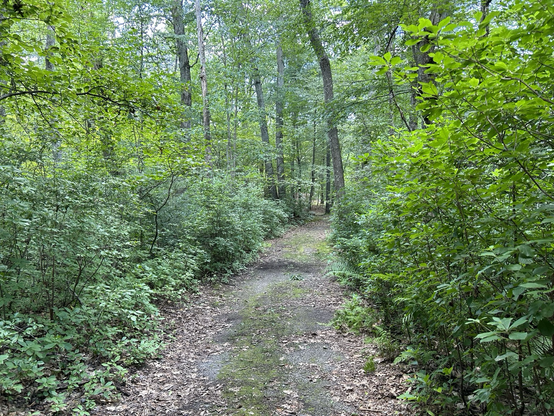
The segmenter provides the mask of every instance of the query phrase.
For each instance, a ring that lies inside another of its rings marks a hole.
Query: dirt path
[[[335,415],[408,415],[405,405],[394,398],[405,390],[402,373],[387,364],[377,364],[375,372],[367,374],[362,369],[367,357],[375,352],[371,345],[363,344],[361,337],[341,334],[328,325],[343,300],[339,286],[329,278],[324,276],[325,258],[328,249],[324,240],[330,226],[324,218],[290,231],[284,237],[270,241],[271,245],[256,264],[232,280],[231,285],[207,290],[193,298],[190,307],[168,307],[163,311],[176,336],[159,360],[151,362],[136,373],[131,381],[121,387],[122,397],[121,402],[102,405],[95,410],[94,415],[274,415],[330,416]]]

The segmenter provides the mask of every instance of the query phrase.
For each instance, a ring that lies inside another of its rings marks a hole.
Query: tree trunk
[[[309,0],[299,0],[305,24],[310,40],[313,49],[319,61],[323,82],[325,103],[329,105],[332,103],[334,97],[333,88],[332,72],[329,58],[324,48],[318,31],[313,20],[311,5]],[[333,165],[335,191],[341,196],[344,185],[344,175],[338,131],[333,119],[333,115],[329,113],[327,120],[328,136],[329,144]]]
[[[45,60],[45,69],[49,71],[53,71],[54,70],[54,66],[52,62],[50,60],[51,52],[48,51],[55,45],[55,31],[54,27],[49,25],[47,31],[46,41],[45,46],[46,55]]]
[[[259,123],[262,142],[265,146],[264,153],[268,150],[270,146],[267,122],[265,111],[265,105],[261,81],[258,68],[254,68],[255,73],[254,80],[257,102],[259,113]],[[273,199],[277,199],[277,190],[275,184],[273,167],[271,158],[264,155],[264,161],[265,171],[268,183],[267,188],[269,194]]]
[[[283,135],[283,129],[284,121],[283,123],[284,81],[284,68],[283,51],[278,41],[277,44],[276,52],[277,62],[277,86],[276,101],[275,105],[276,109],[276,128],[275,143],[277,154],[276,160],[277,172],[277,176],[279,189],[278,195],[280,199],[284,199],[286,195],[284,168]]]
[[[331,155],[329,145],[326,145],[326,176],[325,199],[325,213],[328,214],[330,213],[331,205],[332,205],[331,200],[331,181],[330,177],[331,163]]]
[[[54,65],[50,59],[52,55],[50,51],[51,48],[54,47],[56,39],[55,33],[55,29],[53,26],[49,25],[47,29],[47,32],[45,44],[45,69],[48,71],[54,71]],[[49,134],[52,142],[52,155],[53,159],[56,163],[61,161],[62,157],[62,152],[60,151],[61,143],[59,132],[57,129],[52,127]]]
[[[172,12],[172,16],[176,47],[176,53],[178,61],[181,87],[180,98],[181,105],[182,105],[190,109],[192,106],[192,96],[190,88],[191,84],[191,70],[187,46],[185,40],[184,20],[183,5],[182,0],[173,0]],[[181,128],[188,129],[192,126],[189,117],[186,112],[182,113]]]
[[[425,52],[420,51],[430,43],[428,37],[424,37],[420,42],[412,46],[412,50],[415,62],[418,69],[416,96],[420,97],[422,93],[421,84],[426,83],[433,82],[434,76],[431,74],[426,73],[427,65],[433,62],[433,58],[429,55],[433,52],[433,47]],[[429,18],[434,26],[438,24],[446,15],[433,10]],[[431,123],[428,114],[423,114],[422,128],[424,128]],[[434,99],[432,98],[424,98],[427,100]]]
[[[493,0],[481,0],[481,10],[482,14],[480,22],[483,22],[489,13],[489,9],[491,1]],[[490,32],[490,25],[487,24],[486,29],[486,35],[488,36]]]
[[[210,113],[208,97],[208,90],[206,72],[206,63],[202,22],[202,17],[200,0],[195,0],[195,8],[197,24],[198,47],[200,62],[200,77],[202,94],[203,104],[203,117],[204,137],[206,148],[206,161],[211,164],[211,146],[210,123]]]
[[[316,122],[314,118],[313,133],[312,154],[311,171],[311,175],[310,194],[309,198],[310,208],[311,210],[315,187],[315,175],[316,153],[316,145],[317,133]]]

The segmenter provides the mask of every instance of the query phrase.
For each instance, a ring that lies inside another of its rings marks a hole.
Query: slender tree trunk
[[[6,120],[6,110],[4,106],[0,104],[0,134],[4,135],[3,134]],[[8,64],[4,58],[4,50],[6,46],[6,41],[0,41],[0,66],[4,69]],[[0,81],[0,87],[1,85],[0,91],[2,94],[7,93],[9,89],[8,86],[8,82],[5,80]],[[4,21],[4,15],[0,12],[0,21]]]
[[[315,187],[315,174],[316,154],[316,150],[317,128],[315,119],[314,118],[313,133],[312,153],[311,170],[311,178],[309,202],[310,202],[310,208],[311,210]]]
[[[331,154],[330,149],[328,144],[326,147],[326,175],[325,198],[325,213],[328,214],[330,213],[331,205],[332,205],[331,198],[331,180],[330,176],[331,166]]]
[[[290,198],[293,199],[295,198],[295,183],[294,185],[295,179],[295,160],[294,155],[291,154],[290,163],[290,188],[291,186],[290,193]]]
[[[239,107],[238,100],[239,102],[239,93],[240,89],[238,79],[235,88],[234,101],[233,105],[234,117],[233,121],[232,154],[232,159],[233,175],[236,167],[236,157],[237,151],[236,147],[238,127],[239,121],[238,117]]]
[[[290,156],[290,181],[291,199],[297,199],[297,194],[296,196],[297,189],[298,175],[295,168],[296,139],[296,135],[291,139],[295,141],[291,143]],[[296,112],[292,114],[292,130],[296,132],[297,114]]]
[[[310,0],[299,0],[305,24],[310,40],[313,49],[319,61],[323,82],[325,103],[330,105],[334,99],[332,73],[330,62],[329,58],[324,48],[313,18],[311,7]],[[344,175],[340,145],[337,128],[333,119],[333,115],[329,114],[327,119],[327,123],[329,144],[333,165],[335,191],[341,196],[344,185]]]
[[[211,145],[210,122],[210,113],[208,97],[208,89],[206,71],[206,63],[202,22],[202,17],[200,0],[195,0],[195,6],[197,25],[198,47],[200,62],[200,77],[202,94],[203,104],[203,117],[204,137],[206,148],[206,159],[208,163],[211,163]]]
[[[192,105],[192,96],[190,88],[191,84],[191,69],[187,46],[185,40],[183,4],[182,0],[173,0],[172,11],[172,17],[176,46],[176,53],[178,61],[180,80],[181,86],[180,99],[181,105],[182,105],[190,109]],[[191,127],[191,122],[187,112],[183,112],[181,123],[180,121],[181,128],[188,129]]]
[[[299,179],[297,185],[297,192],[300,200],[302,197],[302,167],[301,148],[300,139],[297,135],[296,138],[295,143],[296,151],[296,155],[298,170],[298,177]]]
[[[48,52],[55,44],[55,29],[54,27],[49,25],[47,31],[46,41],[45,46],[46,53],[45,62],[45,69],[49,71],[53,71],[54,70],[54,66],[50,59],[51,54],[52,53]]]
[[[492,1],[493,0],[481,0],[481,10],[482,14],[481,18],[481,22],[483,22],[489,13],[489,8]],[[490,25],[487,24],[486,29],[486,35],[488,36],[490,32]]]
[[[144,20],[142,12],[142,5],[140,5],[139,8],[140,30],[140,53],[139,78],[141,79],[143,78],[144,66]]]
[[[270,146],[267,122],[265,111],[265,105],[261,80],[259,74],[259,70],[255,68],[255,73],[254,80],[259,116],[259,123],[262,142],[263,142],[266,148],[264,152],[268,150]],[[273,167],[272,162],[270,157],[264,156],[264,161],[265,171],[268,183],[267,188],[269,194],[273,199],[277,199],[277,190],[275,184]]]
[[[412,131],[416,130],[418,126],[418,119],[416,107],[417,103],[417,91],[418,91],[416,83],[412,83],[412,87],[411,91],[410,98],[411,109],[409,117],[409,130]]]
[[[226,123],[227,140],[226,147],[226,166],[227,172],[231,172],[233,170],[232,155],[232,144],[231,121],[231,101],[232,89],[226,81],[224,84]],[[223,62],[224,68],[227,68],[228,63],[227,56],[226,46],[225,42],[225,38],[222,33],[221,37],[221,41],[223,54]]]
[[[48,71],[54,71],[55,67],[51,60],[52,53],[50,51],[51,48],[54,47],[56,39],[55,30],[53,26],[49,25],[47,31],[46,39],[45,44],[45,69]],[[50,132],[52,143],[52,155],[53,159],[56,163],[62,160],[62,152],[60,151],[61,143],[59,133],[56,128],[51,128]]]
[[[281,45],[277,42],[276,52],[277,62],[277,86],[276,101],[275,105],[276,109],[276,128],[275,143],[277,154],[276,161],[278,185],[278,195],[280,199],[284,199],[286,195],[283,143],[283,123],[284,81],[284,64],[283,53]]]
[[[433,58],[429,54],[433,52],[432,48],[424,52],[420,50],[430,44],[428,37],[424,37],[420,42],[412,46],[412,50],[415,62],[418,69],[416,96],[421,96],[422,93],[421,84],[426,83],[433,82],[434,76],[431,74],[426,73],[427,65],[433,62]],[[429,18],[434,25],[438,24],[446,15],[433,10]],[[422,128],[424,128],[431,123],[431,121],[428,114],[423,114]],[[433,98],[424,98],[428,100]]]

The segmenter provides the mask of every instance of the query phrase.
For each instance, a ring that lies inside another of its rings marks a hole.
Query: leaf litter
[[[335,280],[325,275],[325,240],[329,227],[327,219],[323,218],[293,229],[281,237],[273,240],[257,262],[242,273],[231,279],[230,284],[204,288],[185,304],[164,304],[161,311],[165,318],[166,347],[159,358],[136,370],[125,384],[118,386],[120,402],[100,404],[91,415],[195,415],[269,415],[336,416],[380,414],[406,416],[412,413],[406,403],[396,398],[407,389],[405,375],[398,366],[376,360],[375,372],[364,373],[364,364],[370,355],[378,356],[377,347],[363,342],[363,337],[337,331],[329,325],[335,312],[345,300],[343,291]]]

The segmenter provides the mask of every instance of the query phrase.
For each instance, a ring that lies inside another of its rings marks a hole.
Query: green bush
[[[159,173],[128,178],[81,172],[77,169],[60,171],[53,175],[35,176],[33,172],[10,165],[0,165],[0,358],[0,397],[6,400],[48,401],[51,413],[68,409],[68,398],[74,391],[83,394],[81,413],[94,406],[95,401],[116,394],[116,386],[124,377],[128,366],[138,364],[156,355],[162,344],[158,331],[160,321],[155,301],[162,299],[180,300],[196,288],[201,277],[235,271],[255,257],[265,238],[277,235],[283,231],[289,218],[279,202],[265,200],[258,184],[218,176],[203,181],[194,176],[173,178]]]
[[[484,24],[468,24],[451,32],[447,20],[434,27],[426,18],[404,29],[416,38],[432,35],[433,61],[426,69],[435,81],[423,85],[420,109],[432,122],[424,129],[401,133],[374,143],[370,160],[376,188],[352,188],[335,215],[334,240],[347,264],[354,269],[349,280],[365,301],[376,307],[385,330],[393,336],[403,332],[410,343],[401,357],[415,366],[411,392],[402,397],[415,402],[431,414],[551,414],[554,407],[554,305],[552,301],[554,263],[553,248],[554,186],[552,164],[554,121],[551,98],[554,42],[548,31],[553,24],[553,16],[542,13],[540,3],[514,2],[505,17],[511,21],[508,25],[491,26],[488,36]],[[382,71],[393,70],[398,81],[413,82],[417,74],[412,68],[402,69],[400,60],[374,59]],[[349,307],[348,322],[363,322],[364,310]]]
[[[363,332],[367,333],[373,331],[373,326],[377,323],[377,318],[371,308],[364,304],[358,295],[354,294],[350,300],[345,303],[341,309],[337,310],[333,319],[332,324],[336,329],[345,329],[357,334]]]
[[[233,179],[225,176],[216,176],[202,181],[185,181],[182,185],[184,192],[176,197],[161,219],[165,231],[160,238],[160,246],[175,246],[179,241],[189,247],[195,247],[198,253],[196,264],[201,275],[213,275],[230,273],[239,269],[254,258],[261,247],[264,238],[272,237],[282,233],[289,219],[281,202],[264,200],[263,191],[257,183],[251,184],[238,178]]]
[[[126,372],[119,364],[137,364],[155,355],[162,345],[157,331],[158,315],[157,309],[150,301],[150,291],[145,285],[122,280],[111,285],[102,284],[86,287],[80,298],[80,305],[70,308],[55,309],[53,320],[35,315],[14,314],[11,319],[0,322],[0,391],[4,397],[14,397],[22,395],[29,401],[36,399],[48,399],[61,409],[68,394],[84,385],[89,389],[85,391],[85,398],[101,393],[106,397],[114,393],[113,381],[120,381]]]

